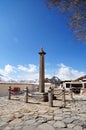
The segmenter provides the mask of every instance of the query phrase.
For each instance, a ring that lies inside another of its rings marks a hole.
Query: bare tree
[[[68,18],[69,18],[69,22],[68,25],[72,28],[77,39],[79,39],[86,42],[86,0],[47,0],[48,4],[48,6],[52,8],[53,7],[58,8],[56,9],[60,9],[61,12],[65,14],[67,14]]]

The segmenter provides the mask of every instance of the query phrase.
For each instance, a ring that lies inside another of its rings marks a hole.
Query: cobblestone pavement
[[[8,97],[0,97],[0,130],[46,130],[44,129],[49,130],[86,130],[86,95],[77,95],[76,97],[75,95],[73,102],[72,100],[68,100],[65,108],[61,108],[62,102],[59,100],[54,100],[54,106],[50,108],[48,102],[40,102],[34,99],[29,98],[28,103],[25,103],[24,101],[24,97],[21,96],[17,97],[12,96],[12,100],[8,100]]]

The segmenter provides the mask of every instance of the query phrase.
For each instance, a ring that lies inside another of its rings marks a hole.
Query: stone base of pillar
[[[47,93],[34,92],[32,93],[30,93],[29,96],[38,100],[41,101],[47,102],[48,100],[48,93],[46,92]]]

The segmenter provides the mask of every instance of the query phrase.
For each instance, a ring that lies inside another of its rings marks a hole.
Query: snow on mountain
[[[7,82],[5,83],[9,82],[12,83],[16,82],[23,83],[38,83],[39,82],[38,79],[32,80],[27,79],[29,80],[27,80],[23,79],[25,80],[16,80],[9,78],[9,77],[2,74],[0,74],[0,82],[2,83],[3,82]]]
[[[2,74],[0,74],[0,82],[7,82],[7,81],[11,79],[9,77]]]
[[[25,79],[23,80],[16,80],[12,79],[5,75],[1,74],[0,75],[0,82],[8,82],[13,83],[13,82],[26,83],[39,83],[39,80],[38,79],[32,80],[28,80],[30,79],[26,80]],[[59,84],[61,80],[57,77],[55,76],[54,75],[51,79],[47,78],[45,78],[45,82],[49,83],[58,84]]]
[[[45,79],[45,82],[53,83],[54,84],[59,84],[61,81],[58,77],[54,76],[50,79],[48,78]]]

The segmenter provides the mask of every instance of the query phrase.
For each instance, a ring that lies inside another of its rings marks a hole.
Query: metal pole
[[[28,87],[26,87],[25,92],[25,102],[28,103],[28,90],[29,92]]]
[[[51,108],[53,105],[53,89],[50,87],[48,91],[48,95],[49,105]]]
[[[9,91],[8,94],[8,99],[11,100],[11,86],[9,86],[8,91]]]

